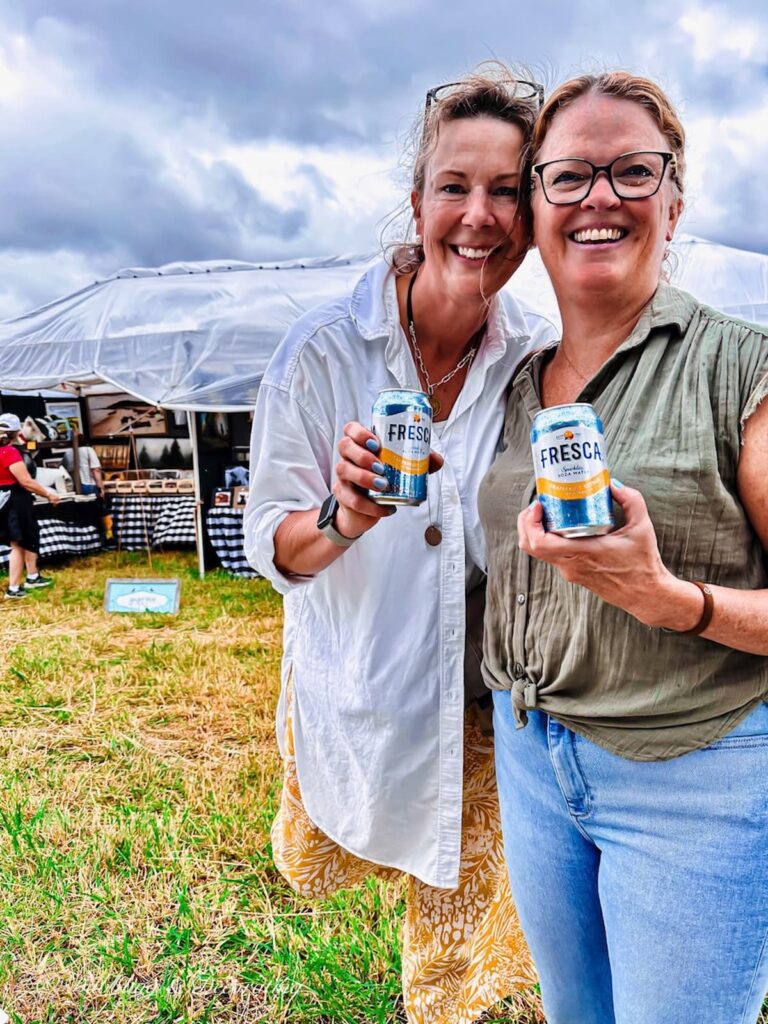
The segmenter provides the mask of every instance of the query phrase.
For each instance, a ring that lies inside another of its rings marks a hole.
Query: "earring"
[[[414,241],[415,245],[420,246],[423,244],[422,241],[422,237],[420,233],[416,233],[414,237]]]

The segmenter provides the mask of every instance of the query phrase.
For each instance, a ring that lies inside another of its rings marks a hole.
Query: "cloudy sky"
[[[578,70],[625,66],[657,78],[679,106],[689,135],[688,209],[682,230],[768,253],[768,7],[764,0],[644,0],[623,4],[610,0],[477,0],[449,3],[439,0],[161,0],[0,0],[0,317],[19,313],[128,266],[154,266],[175,260],[226,259],[262,260],[376,250],[382,225],[407,192],[398,164],[401,144],[427,90],[491,56],[527,63],[549,87]]]

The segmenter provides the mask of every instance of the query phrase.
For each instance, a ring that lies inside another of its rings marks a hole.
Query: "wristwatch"
[[[349,547],[359,538],[355,537],[350,538],[342,535],[335,527],[336,516],[339,508],[339,503],[334,495],[330,494],[323,503],[318,516],[317,529],[336,545],[345,548]]]

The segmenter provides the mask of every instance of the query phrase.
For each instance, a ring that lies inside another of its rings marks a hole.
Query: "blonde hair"
[[[444,97],[434,98],[412,127],[410,150],[412,154],[410,177],[411,190],[422,198],[424,191],[427,165],[437,145],[441,126],[453,121],[485,116],[512,124],[519,128],[523,136],[523,157],[531,140],[539,105],[537,96],[528,97],[526,82],[538,89],[528,72],[515,71],[498,59],[482,63],[452,86]],[[392,262],[398,272],[403,273],[415,269],[424,259],[423,248],[415,239],[393,243]],[[519,203],[525,217],[529,219],[528,175],[521,176],[521,191]],[[408,232],[412,229],[413,220],[411,215]]]
[[[675,160],[670,179],[677,189],[678,198],[682,199],[684,189],[685,167],[685,131],[673,105],[659,85],[650,79],[624,70],[618,70],[599,74],[585,74],[572,78],[556,88],[543,106],[535,125],[530,152],[530,164],[525,177],[530,182],[530,168],[535,162],[550,128],[556,116],[582,96],[590,94],[614,97],[634,102],[648,111],[667,142]]]

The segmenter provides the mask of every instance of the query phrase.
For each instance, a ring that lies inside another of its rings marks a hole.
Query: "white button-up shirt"
[[[444,468],[429,479],[429,500],[418,507],[404,507],[375,526],[313,579],[287,578],[274,568],[274,532],[290,512],[320,507],[330,490],[338,457],[335,447],[350,419],[369,424],[376,394],[384,388],[421,388],[399,319],[394,273],[383,261],[364,273],[351,295],[312,311],[297,321],[276,351],[260,388],[253,426],[249,499],[245,514],[245,550],[250,563],[285,596],[283,688],[292,677],[296,767],[306,813],[329,837],[360,858],[400,869],[438,887],[455,887],[458,879],[462,807],[463,685],[466,562],[486,566],[476,501],[479,482],[493,458],[502,425],[506,388],[514,369],[526,352],[555,338],[554,324],[535,313],[525,313],[510,295],[494,299],[486,333],[441,436],[433,435],[433,447],[445,456]],[[439,522],[444,540],[437,548],[428,546],[423,533],[431,522]],[[278,737],[283,738],[283,721],[279,714]]]

